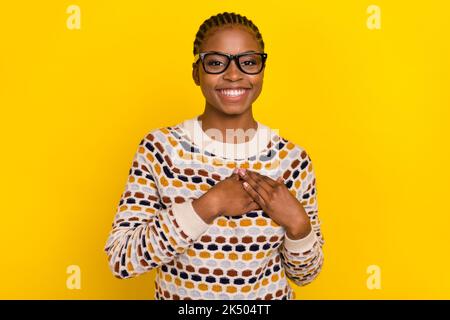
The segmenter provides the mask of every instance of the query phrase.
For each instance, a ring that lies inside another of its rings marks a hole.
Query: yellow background
[[[223,11],[235,11],[252,19],[261,31],[269,54],[263,91],[253,108],[257,120],[279,130],[281,135],[306,148],[314,162],[318,181],[319,210],[325,242],[325,260],[322,272],[311,285],[296,288],[297,299],[386,299],[390,298],[435,299],[450,298],[449,217],[449,124],[450,90],[449,4],[445,1],[279,1],[73,1],[2,2],[0,21],[1,193],[1,230],[0,298],[87,299],[97,298],[152,299],[154,271],[133,279],[121,280],[112,277],[103,248],[126,180],[133,155],[141,138],[151,129],[178,123],[202,112],[205,100],[191,78],[192,49],[195,35],[201,23],[210,16]],[[68,30],[66,8],[73,3],[81,8],[81,30]],[[366,285],[368,265],[378,265],[381,269],[381,290],[369,290]],[[81,290],[68,290],[66,267],[77,264],[81,269]],[[381,30],[367,29],[367,7],[372,4],[381,7]]]

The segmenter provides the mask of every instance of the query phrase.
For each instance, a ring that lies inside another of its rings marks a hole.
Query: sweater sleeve
[[[310,233],[303,238],[296,240],[291,239],[285,234],[283,245],[279,247],[283,264],[284,265],[287,277],[299,286],[303,286],[313,281],[321,271],[323,263],[323,251],[324,239],[320,227],[320,221],[318,215],[318,208],[316,182],[315,172],[309,155],[303,149],[300,159],[293,162],[291,181],[287,181],[291,186],[290,191],[299,199],[310,219],[312,229]]]
[[[209,226],[193,209],[191,200],[166,206],[161,202],[151,164],[155,157],[149,150],[155,150],[150,141],[144,138],[139,145],[138,149],[134,156],[124,191],[121,197],[104,250],[107,254],[110,268],[114,276],[121,279],[134,277],[167,263],[190,247],[193,243]]]

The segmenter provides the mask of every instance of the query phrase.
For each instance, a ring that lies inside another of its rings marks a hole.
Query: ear
[[[198,64],[193,63],[192,68],[193,66],[192,75],[193,79],[196,85],[199,86],[200,86],[199,71]]]

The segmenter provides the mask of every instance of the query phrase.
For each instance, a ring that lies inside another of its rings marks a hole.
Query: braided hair
[[[232,12],[225,12],[212,16],[203,22],[198,31],[194,43],[193,54],[195,55],[200,52],[200,48],[205,39],[208,32],[215,27],[230,25],[240,25],[246,27],[250,31],[254,33],[256,39],[262,50],[264,50],[264,42],[262,36],[257,27],[253,22],[246,17]]]

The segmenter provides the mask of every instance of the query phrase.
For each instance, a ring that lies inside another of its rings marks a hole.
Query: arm
[[[196,212],[193,208],[191,200],[181,203],[174,203],[167,207],[161,203],[154,177],[149,160],[154,158],[147,146],[152,143],[147,137],[142,140],[134,157],[124,192],[121,197],[108,239],[104,249],[107,254],[110,268],[114,276],[121,279],[133,277],[151,270],[169,262],[190,247],[193,243],[209,226]]]
[[[310,220],[311,230],[306,236],[295,240],[286,233],[284,243],[279,248],[283,264],[285,268],[287,277],[300,286],[306,285],[315,279],[321,271],[323,264],[323,252],[322,247],[324,243],[324,239],[320,227],[320,223],[318,215],[318,208],[316,182],[315,172],[310,158],[304,150],[298,164],[292,171],[291,176],[287,179],[293,179],[291,192],[293,192],[304,208]],[[300,171],[296,180],[292,176],[296,170]],[[305,160],[309,163],[301,170],[302,163],[306,164]]]

